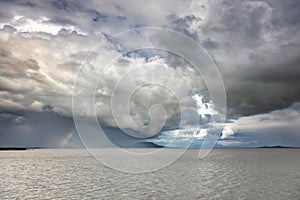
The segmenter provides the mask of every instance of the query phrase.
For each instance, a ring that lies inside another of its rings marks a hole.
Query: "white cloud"
[[[18,32],[28,32],[26,33],[39,32],[48,33],[54,35],[58,34],[61,29],[65,29],[70,31],[71,32],[76,30],[75,26],[69,25],[65,25],[65,26],[52,23],[51,23],[50,19],[46,17],[42,17],[38,19],[35,19],[35,20],[21,16],[14,16],[12,22],[10,25],[17,29]],[[82,31],[78,30],[77,31],[78,32],[82,33]]]
[[[246,139],[253,142],[255,146],[267,146],[265,145],[273,146],[277,145],[288,146],[297,146],[300,141],[300,103],[296,103],[285,109],[273,111],[269,113],[250,116],[240,118],[229,124],[235,132],[233,139],[238,141]]]
[[[232,124],[225,124],[224,129],[223,128],[221,139],[230,138],[234,137],[234,133],[236,132],[234,132]]]
[[[299,127],[300,129],[300,103],[296,103],[294,104],[288,108],[280,110],[273,111],[269,113],[265,114],[256,115],[252,116],[242,117],[235,121],[234,121],[233,125],[237,131],[244,132],[242,131],[261,130],[271,129],[275,130],[278,128],[284,128],[291,129],[289,128]]]

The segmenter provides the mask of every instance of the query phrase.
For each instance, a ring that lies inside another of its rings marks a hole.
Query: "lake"
[[[181,158],[171,165],[156,172],[137,174],[132,174],[116,171],[98,162],[83,149],[38,149],[23,151],[0,151],[0,199],[117,199],[296,199],[300,200],[300,149],[214,149],[206,158],[198,159],[198,151],[194,149],[188,150]]]

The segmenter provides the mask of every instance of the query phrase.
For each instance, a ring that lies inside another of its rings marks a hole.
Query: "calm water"
[[[54,198],[67,199],[192,199],[300,199],[300,149],[219,149],[215,150],[205,158],[201,160],[197,159],[198,151],[190,150],[180,159],[172,165],[157,172],[141,174],[129,174],[118,172],[104,166],[95,160],[84,150],[66,150],[51,149],[47,150],[34,150],[14,152],[0,152],[0,199],[50,199]]]

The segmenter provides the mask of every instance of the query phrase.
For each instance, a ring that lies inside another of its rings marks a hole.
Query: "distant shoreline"
[[[28,148],[22,147],[0,147],[0,151],[23,151],[28,150]]]
[[[68,147],[64,148],[58,147],[0,147],[0,151],[22,151],[38,149],[86,149],[82,147]],[[259,147],[217,147],[213,149],[300,149],[300,147],[296,147],[278,146],[263,146]],[[132,148],[133,147],[128,147],[128,149],[143,149],[142,147]],[[182,148],[167,147],[167,149],[180,149]],[[191,150],[195,150],[200,149],[202,148],[188,148]],[[152,149],[150,148],[144,147],[146,148],[144,149]],[[125,148],[127,147],[123,147],[121,148]],[[102,149],[106,149],[108,148],[104,148]],[[162,146],[161,148],[163,148]],[[100,147],[99,149],[101,149]],[[155,150],[155,147],[154,148]]]
[[[300,148],[298,147],[294,147],[280,146],[263,146],[261,147],[257,147],[260,148]]]

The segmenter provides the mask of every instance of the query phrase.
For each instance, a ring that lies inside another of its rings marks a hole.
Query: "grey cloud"
[[[12,56],[10,52],[2,49],[1,51],[0,49],[0,73],[1,75],[6,77],[17,78],[20,76],[27,76],[26,71],[27,70],[32,70],[37,71],[39,68],[38,62],[36,60],[32,59],[25,60],[21,60]]]
[[[283,83],[295,83],[295,85],[300,81],[299,76],[300,78],[300,54],[299,57],[294,60],[288,61],[290,62],[274,64],[273,66],[259,66],[261,67],[254,71],[249,68],[241,72],[241,76],[242,76],[244,80],[251,81],[257,81],[265,83],[271,83],[273,82],[278,83],[282,82]],[[300,88],[296,89],[300,91]]]
[[[197,17],[194,15],[187,15],[183,17],[180,17],[174,14],[166,16],[167,20],[169,21],[171,25],[170,24],[169,28],[176,30],[185,34],[191,37],[196,40],[198,39],[198,36],[196,31],[191,29],[191,25],[195,22],[201,21],[201,18]]]
[[[22,60],[15,57],[11,54],[11,52],[1,49],[0,52],[0,90],[12,92],[12,93],[17,94],[34,90],[34,86],[35,88],[39,82],[36,76],[32,77],[31,78],[32,74],[38,73],[38,71],[40,67],[37,61],[33,59]]]
[[[4,123],[12,123],[14,125],[21,125],[25,123],[26,121],[24,117],[20,115],[12,113],[8,113],[2,112],[4,113],[0,113],[0,121]]]
[[[200,19],[195,17],[200,14],[195,10],[190,16],[195,16],[186,19],[186,16],[180,16],[171,22],[177,24],[179,28],[174,25],[175,29],[187,34],[198,40],[210,53],[214,58],[218,65],[222,73],[227,93],[229,110],[228,115],[234,117],[241,115],[249,115],[261,113],[289,106],[292,103],[300,100],[299,75],[299,52],[300,44],[299,29],[297,24],[300,11],[296,8],[299,2],[294,0],[287,3],[280,1],[219,1],[211,2],[202,10],[208,14]],[[192,26],[191,19],[195,20]]]
[[[85,49],[91,49],[89,41],[77,48],[69,48],[69,45],[78,45],[85,39],[80,34],[68,33],[64,35],[59,34],[55,36],[48,34],[41,35],[40,33],[30,35],[22,33],[11,34],[5,31],[5,26],[0,33],[0,66],[0,86],[1,94],[0,107],[5,110],[12,109],[42,111],[43,106],[49,104],[53,104],[55,112],[58,112],[70,115],[70,107],[72,87],[75,79],[75,73],[82,59],[78,58],[79,60],[72,59],[72,55],[76,54],[79,51],[88,51]],[[67,41],[63,38],[68,38],[69,43],[64,43]],[[32,50],[28,51],[29,47]],[[78,42],[74,44],[73,41]]]
[[[272,13],[273,17],[272,18],[272,23],[273,23],[280,27],[291,27],[289,26],[299,27],[300,23],[298,19],[300,18],[300,13],[299,9],[298,9],[300,5],[299,1],[288,1],[283,3],[282,1],[278,0],[266,0],[275,10],[276,11]]]
[[[255,114],[272,110],[286,107],[300,100],[300,78],[299,80],[300,74],[299,68],[300,62],[299,58],[289,61],[284,61],[280,63],[276,63],[258,64],[257,66],[255,62],[247,68],[227,75],[228,79],[224,81],[227,83],[227,92],[230,106],[234,106],[234,104],[239,104],[240,106],[235,107],[235,113],[239,112],[244,115]],[[244,112],[242,107],[244,107]]]
[[[12,33],[17,31],[18,30],[13,27],[8,25],[4,25],[3,27],[3,31]]]
[[[217,49],[219,47],[219,43],[211,40],[212,39],[206,39],[208,40],[204,40],[202,41],[202,45],[205,49],[214,50],[212,49]]]
[[[70,10],[74,10],[78,8],[79,6],[76,4],[72,2],[74,1],[69,1],[69,2],[65,0],[53,0],[55,1],[51,1],[52,6],[57,9]]]
[[[0,34],[0,109],[5,112],[20,111],[39,111],[47,115],[55,115],[59,113],[65,116],[71,116],[71,100],[76,71],[92,49],[106,38],[121,31],[140,26],[161,26],[174,29],[190,36],[201,44],[211,54],[218,65],[223,76],[228,98],[228,116],[232,118],[239,118],[243,116],[263,113],[284,108],[300,100],[299,75],[299,49],[300,45],[299,22],[300,14],[298,0],[292,0],[285,2],[278,0],[253,1],[221,0],[208,2],[190,1],[166,1],[157,3],[129,1],[124,2],[112,1],[72,1],[58,0],[56,1],[28,1],[28,3],[20,1],[0,1],[0,24],[4,26]],[[112,88],[117,79],[126,73],[126,68],[141,62],[146,63],[155,53],[149,54],[143,54],[146,58],[125,56],[117,62],[102,80],[102,87],[97,91],[100,99],[105,106],[99,107],[100,121],[109,126],[115,126],[109,107]],[[101,70],[103,66],[97,64],[97,59],[101,57],[120,56],[121,52],[116,48],[117,44],[112,41],[109,45],[97,52],[91,53],[86,61],[89,67],[80,81],[84,82],[80,91],[80,95],[84,96],[91,83],[98,78],[92,75],[97,70]],[[133,102],[133,115],[140,118],[145,123],[149,122],[147,114],[148,104],[164,99],[165,92],[158,93],[154,88],[145,91],[145,96],[137,95]],[[195,87],[195,93],[208,93],[198,75],[174,56],[166,56],[163,63],[180,73],[191,81]],[[179,118],[177,110],[178,104],[171,98],[165,101],[165,105],[170,116],[167,129],[177,127],[176,122]],[[194,103],[186,99],[186,106]],[[149,72],[145,70],[144,79]],[[45,109],[53,111],[44,113]]]

